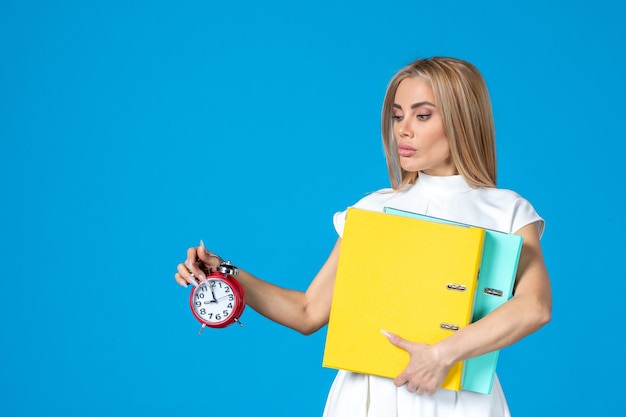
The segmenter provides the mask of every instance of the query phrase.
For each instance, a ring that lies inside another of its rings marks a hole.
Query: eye
[[[403,118],[403,116],[399,115],[392,115],[392,121],[397,122],[401,121]]]
[[[417,117],[419,120],[424,121],[428,120],[431,116],[431,114],[418,114]]]

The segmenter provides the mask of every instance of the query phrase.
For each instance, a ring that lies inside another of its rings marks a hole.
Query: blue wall
[[[621,391],[611,380],[625,371],[617,324],[623,315],[623,243],[615,242],[626,230],[621,205],[626,81],[624,7],[616,1],[579,2],[529,1],[517,4],[496,1],[448,2],[319,1],[307,3],[270,0],[263,2],[165,1],[0,1],[0,416],[58,416],[211,415],[320,416],[334,372],[321,367],[325,330],[306,338],[246,310],[242,319],[246,326],[197,333],[198,325],[188,309],[188,291],[177,286],[172,277],[187,248],[200,242],[261,277],[290,288],[305,289],[336,240],[330,217],[368,192],[388,185],[379,131],[379,114],[387,82],[400,67],[419,56],[450,55],[474,62],[485,75],[492,94],[498,136],[499,185],[525,195],[548,222],[543,244],[554,287],[554,318],[550,325],[501,353],[498,371],[514,416],[604,415]]]

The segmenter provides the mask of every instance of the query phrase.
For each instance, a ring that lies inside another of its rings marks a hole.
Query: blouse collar
[[[466,192],[472,190],[469,184],[467,183],[462,175],[442,176],[433,176],[426,174],[423,172],[419,172],[419,175],[415,185],[420,188],[434,192],[450,194],[456,194]]]

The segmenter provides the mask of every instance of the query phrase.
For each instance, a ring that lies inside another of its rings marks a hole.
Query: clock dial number
[[[238,319],[245,305],[245,296],[239,283],[226,276],[215,273],[216,274],[207,276],[207,281],[201,283],[192,291],[191,304],[192,311],[196,317],[203,325],[202,329],[207,326],[212,327],[225,327],[235,322],[242,325]]]
[[[223,281],[219,280],[211,280],[206,283],[201,284],[196,290],[194,303],[195,309],[199,316],[205,321],[210,322],[217,323],[226,319],[232,312],[234,308],[234,296],[231,287]],[[224,300],[229,301],[225,307],[217,305]]]

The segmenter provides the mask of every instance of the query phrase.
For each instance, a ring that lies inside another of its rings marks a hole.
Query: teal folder
[[[486,229],[478,284],[475,297],[472,322],[479,320],[508,300],[512,295],[522,244],[522,236]],[[462,389],[487,394],[491,393],[499,352],[494,351],[465,361],[462,382]],[[449,224],[464,226],[471,226],[433,217],[385,207],[385,213]]]

